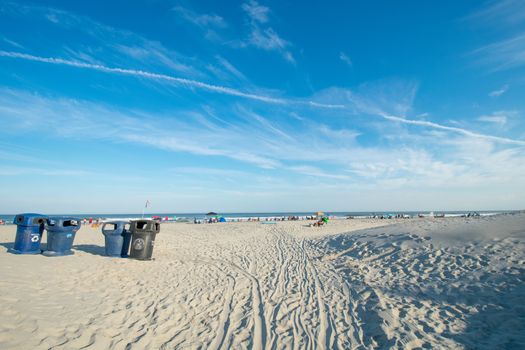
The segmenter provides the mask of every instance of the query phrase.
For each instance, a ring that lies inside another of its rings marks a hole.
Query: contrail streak
[[[0,56],[15,58],[58,65],[65,65],[80,68],[90,69],[110,73],[135,76],[156,80],[168,81],[177,83],[185,86],[194,87],[215,92],[271,103],[278,104],[287,104],[287,100],[247,93],[234,89],[206,83],[194,80],[170,76],[168,75],[149,72],[140,70],[110,67],[102,65],[51,57],[41,57],[23,53],[0,51]]]
[[[286,105],[306,105],[322,109],[347,109],[348,107],[342,104],[327,104],[310,101],[300,101],[273,97],[249,93],[223,86],[210,84],[195,80],[177,77],[140,70],[112,67],[52,57],[43,57],[17,52],[4,51],[0,50],[0,57],[7,57],[39,62],[96,70],[102,72],[134,76],[160,81],[174,82],[183,86],[197,88],[223,94],[245,98],[273,104]],[[513,145],[525,146],[525,141],[476,133],[468,130],[456,127],[452,127],[428,121],[413,120],[385,114],[378,115],[386,120],[400,122],[406,124],[421,126],[458,133],[467,136]]]
[[[506,138],[476,133],[468,130],[456,127],[452,127],[443,125],[428,121],[412,120],[394,116],[388,115],[382,115],[383,118],[387,120],[399,122],[406,124],[422,126],[430,127],[431,128],[449,131],[461,134],[472,137],[479,138],[502,143],[511,144],[522,146],[525,146],[525,141]]]
[[[192,87],[233,96],[241,97],[249,99],[256,100],[268,103],[285,105],[290,104],[306,104],[321,108],[346,108],[342,105],[320,104],[322,103],[297,101],[248,93],[235,89],[206,83],[194,80],[140,70],[122,68],[110,67],[98,64],[94,64],[59,58],[38,56],[16,52],[0,51],[0,56],[4,57],[17,58],[26,60],[74,67],[95,70],[110,73],[135,76],[155,80],[174,82],[184,86]]]

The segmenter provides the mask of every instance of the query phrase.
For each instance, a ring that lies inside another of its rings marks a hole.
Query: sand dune
[[[157,238],[153,262],[103,257],[103,236],[98,230],[86,227],[81,229],[75,241],[75,255],[59,258],[14,255],[6,252],[14,238],[15,226],[0,227],[0,349],[109,349],[228,349],[309,349],[442,348],[517,349],[525,347],[525,214],[470,219],[352,220],[331,221],[327,227],[309,228],[302,222],[280,222],[274,226],[255,223],[234,223],[203,225],[183,224],[164,224]]]

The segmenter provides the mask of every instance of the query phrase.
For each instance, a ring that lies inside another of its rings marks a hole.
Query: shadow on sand
[[[105,253],[105,248],[102,246],[95,245],[91,244],[78,244],[80,245],[75,245],[71,248],[73,249],[85,252],[93,255],[106,256]]]
[[[12,250],[14,247],[14,242],[1,242],[0,245],[1,246],[5,247],[8,251]]]
[[[13,249],[14,249],[14,242],[1,242],[0,245],[6,248],[7,253],[16,254]]]

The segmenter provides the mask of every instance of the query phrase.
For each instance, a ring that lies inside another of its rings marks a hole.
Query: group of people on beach
[[[104,219],[102,218],[94,218],[91,217],[87,218],[83,218],[81,221],[82,225],[95,225],[97,226],[101,224]]]
[[[265,217],[254,217],[232,218],[228,218],[227,220],[223,217],[212,217],[201,219],[194,217],[192,222],[195,224],[200,224],[224,222],[264,222],[287,221],[314,220],[321,220],[329,217],[324,217],[320,218],[319,216],[313,215],[311,216],[287,216]]]
[[[319,227],[323,226],[323,225],[328,223],[329,220],[328,217],[322,217],[314,223],[309,225],[311,227]]]

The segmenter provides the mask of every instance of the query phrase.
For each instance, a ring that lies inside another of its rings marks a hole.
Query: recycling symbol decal
[[[144,239],[140,238],[137,238],[133,243],[133,249],[137,250],[141,250],[144,249],[145,243]]]

